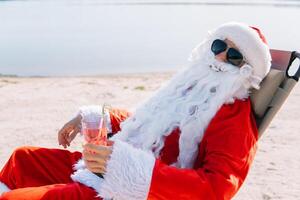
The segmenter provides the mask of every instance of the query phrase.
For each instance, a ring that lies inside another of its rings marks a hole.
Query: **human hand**
[[[107,162],[110,158],[110,156],[112,152],[112,147],[113,143],[112,141],[108,141],[108,145],[110,146],[97,145],[89,143],[83,145],[84,150],[83,151],[83,159],[86,165],[87,169],[89,169],[91,172],[98,173],[102,174],[106,172],[106,168]]]
[[[59,130],[58,135],[58,141],[59,145],[61,145],[65,148],[66,148],[71,145],[70,144],[71,142],[81,130],[81,115],[77,115],[77,116],[68,122]]]

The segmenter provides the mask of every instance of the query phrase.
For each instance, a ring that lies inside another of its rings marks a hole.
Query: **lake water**
[[[22,76],[31,76],[35,75],[48,76],[81,75],[92,75],[118,73],[147,72],[175,70],[185,64],[191,50],[196,45],[206,36],[207,31],[227,21],[239,21],[260,27],[266,36],[270,47],[287,50],[300,50],[300,36],[299,32],[300,6],[300,1],[185,1],[152,1],[148,0],[138,1],[132,1],[128,4],[124,1],[69,0],[37,1],[0,1],[0,74],[14,74]]]

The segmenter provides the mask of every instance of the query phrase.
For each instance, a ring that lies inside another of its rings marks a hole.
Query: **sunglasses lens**
[[[217,55],[219,54],[227,49],[227,45],[224,41],[217,39],[218,40],[214,40],[211,47],[211,51],[215,54],[213,55]]]
[[[233,48],[229,48],[227,52],[227,61],[233,65],[238,66],[243,62],[243,56],[240,52]]]

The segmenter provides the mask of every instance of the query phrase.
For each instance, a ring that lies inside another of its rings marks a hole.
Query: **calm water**
[[[242,21],[262,28],[268,40],[270,47],[289,50],[300,50],[299,21],[297,25],[296,19],[300,19],[300,1],[222,1],[222,3],[198,1],[131,1],[131,4],[126,4],[125,1],[68,0],[44,1],[0,1],[0,74],[14,74],[23,76],[40,75],[62,76],[67,75],[92,75],[112,73],[123,73],[157,71],[175,70],[185,64],[191,49],[205,37],[207,31],[227,21]]]

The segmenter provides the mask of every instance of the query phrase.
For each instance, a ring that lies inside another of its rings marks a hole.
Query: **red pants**
[[[8,199],[27,200],[41,200],[52,199],[50,200],[58,199],[65,200],[70,199],[75,200],[79,199],[92,200],[101,200],[101,198],[97,197],[97,193],[93,189],[76,182],[73,182],[70,176],[73,172],[72,166],[81,158],[81,152],[75,152],[72,153],[66,150],[31,147],[23,147],[15,150],[14,152],[0,173],[0,181],[7,185],[12,190],[5,193],[0,197],[0,200]]]

